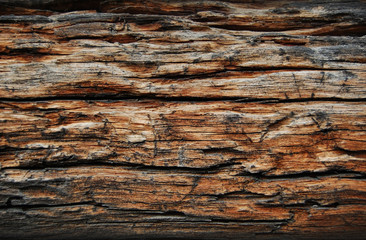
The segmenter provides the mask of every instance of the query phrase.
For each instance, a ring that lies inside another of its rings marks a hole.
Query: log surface
[[[139,239],[143,238],[172,239],[363,239],[366,228],[366,16],[366,1],[244,1],[236,0],[214,1],[162,1],[152,0],[142,1],[0,0],[0,239]]]

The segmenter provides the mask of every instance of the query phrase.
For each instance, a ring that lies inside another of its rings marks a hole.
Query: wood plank
[[[328,98],[353,99],[366,98],[365,83],[365,47],[365,39],[351,36],[302,36],[293,32],[279,31],[274,32],[218,30],[212,27],[207,27],[208,21],[196,21],[193,14],[185,17],[122,13],[75,12],[48,16],[33,15],[15,16],[3,15],[0,19],[0,54],[0,95],[4,98],[52,98],[63,97],[113,98],[130,97],[196,98],[288,99],[311,98],[321,99]],[[161,26],[168,23],[188,27],[183,29],[162,30]],[[291,15],[273,14],[267,18],[285,17],[284,23],[288,22]],[[241,8],[231,11],[246,12],[250,11],[239,4]],[[352,14],[358,14],[365,19],[364,15],[352,9]],[[345,9],[341,14],[345,15],[349,14],[350,9]],[[275,22],[280,20],[270,19]]]
[[[207,169],[229,165],[242,171],[269,175],[284,174],[294,174],[304,172],[319,172],[340,169],[351,171],[365,171],[365,156],[364,149],[366,138],[365,130],[366,120],[366,109],[364,103],[325,102],[285,103],[237,103],[232,101],[210,102],[180,102],[134,101],[62,101],[40,102],[2,102],[0,114],[2,121],[2,168],[21,167],[59,166],[82,163],[127,164],[180,168]]]

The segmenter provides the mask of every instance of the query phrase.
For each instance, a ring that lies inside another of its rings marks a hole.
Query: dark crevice
[[[272,224],[278,224],[283,225],[287,224],[292,221],[292,218],[280,220],[263,219],[254,220],[256,219],[248,220],[233,219],[215,218],[211,218],[211,221],[214,222],[232,223],[252,223],[259,224],[257,223]]]
[[[116,43],[117,42],[122,44],[131,43],[137,42],[143,39],[144,38],[136,34],[130,33],[131,34],[118,35],[98,36],[82,36],[64,37],[60,37],[60,40],[68,41],[73,40],[103,40],[107,42],[114,43]],[[119,61],[114,61],[117,62]]]
[[[72,162],[66,162],[62,161],[54,162],[42,162],[37,164],[31,165],[1,168],[1,170],[13,169],[18,170],[39,170],[62,169],[74,167],[123,167],[127,169],[131,169],[141,171],[159,171],[181,173],[208,174],[216,173],[226,168],[235,166],[236,165],[240,165],[235,158],[225,162],[209,166],[199,167],[190,167],[168,166],[145,165],[140,163],[122,162],[112,162],[107,160],[97,159],[91,160],[89,161],[77,159],[72,159]],[[271,175],[265,172],[251,173],[247,171],[238,174],[235,176],[244,176],[264,180],[270,180],[308,178],[334,177],[341,178],[362,179],[366,179],[366,173],[340,168],[329,169],[329,170],[320,172],[310,171],[303,171],[298,173],[294,173],[275,175]]]
[[[362,24],[356,23],[350,26],[340,26],[330,31],[318,34],[312,34],[315,36],[348,36],[361,37],[365,35],[366,33],[366,28],[365,24]]]
[[[36,208],[44,208],[63,207],[73,206],[86,205],[95,205],[95,202],[91,201],[84,201],[82,202],[71,203],[59,204],[27,204],[21,205],[23,204],[18,205],[14,205],[8,204],[8,202],[6,206],[0,206],[0,209],[21,208],[23,211]],[[10,197],[8,200],[9,202],[9,199],[11,199]]]
[[[238,31],[246,31],[261,32],[265,32],[284,31],[295,30],[306,29],[305,27],[299,26],[291,26],[275,27],[272,24],[271,26],[263,22],[263,26],[258,26],[260,25],[255,26],[247,25],[224,24],[208,24],[209,27],[227,30]],[[310,28],[312,27],[307,27]]]
[[[354,150],[356,151],[351,150],[347,150],[338,146],[334,149],[337,151],[350,156],[355,157],[362,158],[366,158],[366,150]]]
[[[272,198],[278,195],[279,193],[272,195],[267,195],[259,193],[257,193],[245,190],[237,190],[239,191],[234,191],[230,192],[215,194],[203,194],[199,196],[209,196],[214,198],[217,200],[228,198],[236,198],[240,195],[244,195],[244,198]],[[239,197],[241,197],[242,199],[242,196]]]
[[[71,159],[74,161],[70,162],[59,161],[57,162],[43,162],[40,164],[28,165],[24,166],[8,167],[4,167],[0,170],[12,169],[27,170],[35,170],[56,169],[60,168],[63,169],[73,167],[106,167],[110,166],[119,167],[124,167],[128,169],[131,169],[143,171],[167,171],[182,172],[199,174],[200,173],[204,174],[207,173],[214,173],[223,169],[224,168],[231,167],[238,164],[233,160],[222,163],[209,166],[199,167],[189,167],[169,166],[165,166],[147,165],[138,163],[124,162],[116,162],[106,161],[95,159],[89,161],[77,159]]]
[[[261,179],[282,179],[286,180],[287,179],[306,178],[310,178],[329,177],[347,178],[366,179],[366,173],[346,169],[338,168],[333,168],[335,169],[331,169],[324,171],[320,172],[310,171],[304,171],[297,173],[284,174],[276,175],[270,175],[265,172],[255,173],[251,173],[246,171],[239,174],[236,175],[238,176],[247,176],[256,178]]]
[[[229,147],[225,147],[221,148],[213,148],[203,149],[199,149],[205,154],[217,154],[230,153],[237,154],[241,155],[246,153],[245,152],[237,150],[233,148]]]
[[[56,56],[64,56],[68,54],[64,54],[48,52],[49,48],[27,48],[15,49],[11,49],[5,48],[7,49],[2,52],[0,52],[0,56],[17,56],[25,58],[28,57],[37,57]]]
[[[288,224],[292,219],[292,218],[280,220],[263,219],[253,220],[247,220],[224,218],[218,218],[207,216],[198,216],[187,214],[183,212],[174,210],[158,211],[135,209],[108,208],[110,207],[101,203],[97,203],[94,201],[83,201],[81,202],[70,203],[58,204],[34,204],[12,205],[0,206],[0,209],[21,209],[25,211],[33,209],[46,208],[54,208],[75,206],[90,205],[96,206],[105,207],[110,210],[118,211],[122,211],[128,213],[148,215],[159,217],[163,217],[170,218],[170,217],[177,218],[181,218],[185,221],[201,222],[207,222],[230,223],[251,223],[255,224],[259,223],[268,224]],[[161,221],[161,219],[146,219],[142,222],[148,222]],[[107,223],[104,220],[103,223]],[[129,222],[127,221],[121,221],[124,222]]]
[[[268,98],[235,97],[205,97],[183,96],[176,97],[168,96],[167,97],[150,94],[135,95],[127,93],[121,94],[105,94],[85,95],[77,94],[79,95],[59,96],[33,97],[15,98],[8,98],[4,97],[0,98],[0,101],[9,102],[34,102],[65,101],[111,101],[154,101],[158,100],[164,102],[202,102],[225,101],[229,101],[247,103],[253,102],[264,103],[281,103],[314,102],[321,102],[325,101],[330,102],[366,102],[366,98],[340,98],[336,97],[324,98],[298,98],[290,99]]]
[[[150,79],[167,80],[183,80],[204,79],[219,76],[223,74],[234,72],[243,73],[264,73],[274,71],[344,71],[348,69],[333,68],[327,69],[319,67],[309,67],[305,66],[293,67],[289,66],[269,67],[250,66],[248,67],[238,67],[231,64],[230,65],[230,61],[218,61],[222,62],[223,66],[230,68],[236,67],[233,69],[224,69],[212,72],[204,73],[188,74],[171,73],[173,74],[164,74],[148,78]],[[211,60],[209,61],[199,61],[202,62],[211,62],[215,60]],[[229,64],[224,65],[228,62]],[[186,63],[185,61],[181,63]],[[176,63],[178,62],[173,62]]]

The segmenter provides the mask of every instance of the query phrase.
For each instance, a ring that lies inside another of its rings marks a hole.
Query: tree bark
[[[0,235],[2,239],[116,239],[124,238],[209,239],[363,239],[366,226],[366,37],[366,1],[242,1],[238,0],[210,1],[193,0],[185,1],[142,1],[0,0]]]

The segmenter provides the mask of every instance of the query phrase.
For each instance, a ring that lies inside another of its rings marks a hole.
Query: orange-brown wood
[[[0,239],[7,239],[165,239],[363,239],[366,226],[366,104],[366,42],[365,33],[366,3],[362,1],[202,1],[154,0],[142,1],[0,0]]]

